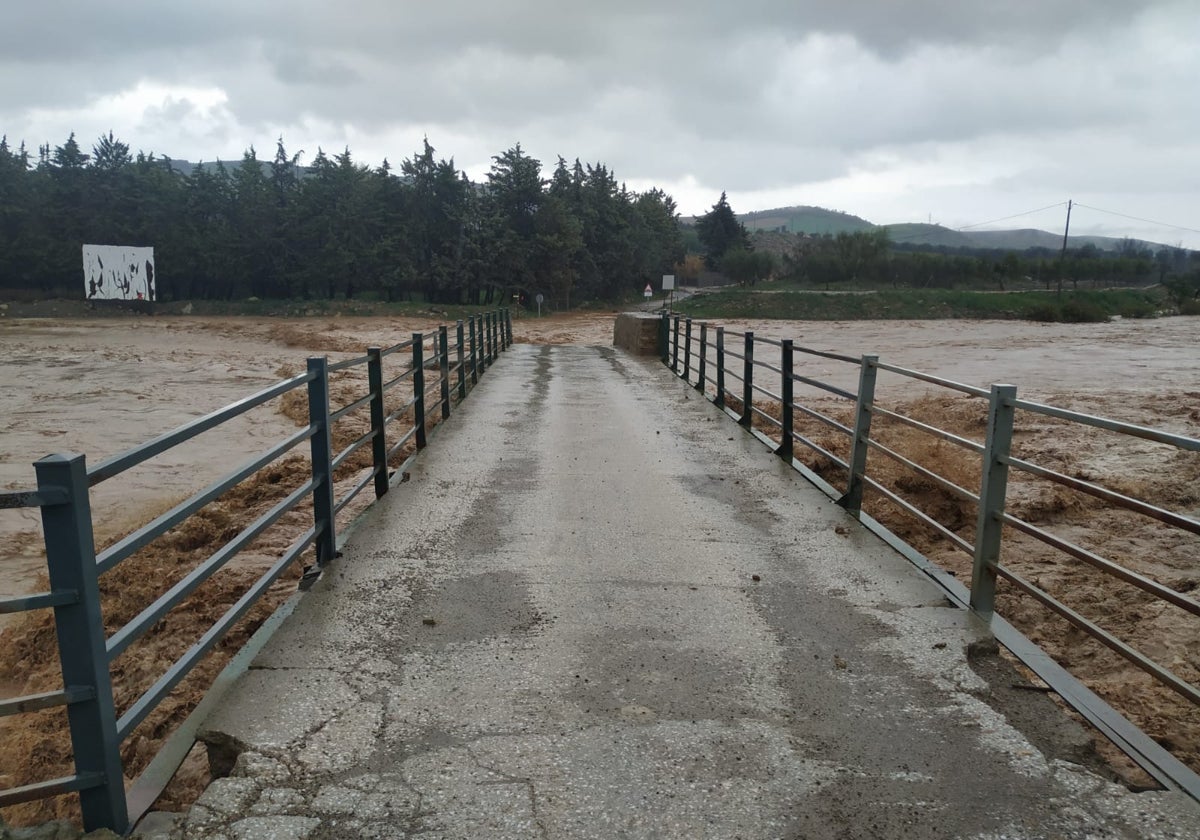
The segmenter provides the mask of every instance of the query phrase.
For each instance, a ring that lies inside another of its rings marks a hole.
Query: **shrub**
[[[1109,320],[1109,316],[1100,305],[1090,301],[1071,299],[1063,303],[1061,311],[1063,321],[1071,323],[1090,323],[1105,322]]]

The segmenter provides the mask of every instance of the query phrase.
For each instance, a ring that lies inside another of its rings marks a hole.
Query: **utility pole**
[[[1063,274],[1065,266],[1065,256],[1067,248],[1071,211],[1073,204],[1073,200],[1068,200],[1066,219],[1062,249],[1061,249],[1058,275],[1057,292],[1057,296],[1061,298],[1063,287]]]

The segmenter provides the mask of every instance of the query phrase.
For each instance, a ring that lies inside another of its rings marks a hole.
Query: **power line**
[[[1200,229],[1193,228],[1144,218],[1108,210],[1076,202],[1075,207],[1082,207],[1103,213],[1159,226],[1195,233],[1200,233]]]
[[[1058,203],[1035,209],[983,222],[963,226],[955,229],[961,231],[992,224],[1011,219],[1032,214],[1059,207],[1065,206],[1068,202],[1058,202]]]
[[[1068,202],[1059,202],[1054,204],[986,221],[963,226],[951,230],[958,232],[966,231],[971,229],[1041,212],[1047,210],[1065,206]],[[907,241],[931,236],[935,234],[937,230],[931,230],[912,233],[894,238],[893,241]]]

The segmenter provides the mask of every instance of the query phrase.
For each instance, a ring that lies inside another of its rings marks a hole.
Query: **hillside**
[[[1024,251],[1033,248],[1057,249],[1062,247],[1062,233],[1035,229],[959,231],[936,224],[908,223],[877,225],[858,216],[811,206],[793,206],[738,214],[738,218],[751,233],[774,232],[781,234],[807,233],[813,235],[848,233],[885,227],[893,243],[934,248],[971,248]],[[1116,250],[1122,242],[1122,238],[1095,236],[1069,236],[1069,247],[1077,248],[1090,244],[1103,250]],[[1158,243],[1141,242],[1153,250],[1160,247]],[[695,222],[693,218],[684,218],[685,223]]]
[[[796,206],[739,214],[738,218],[750,231],[769,230],[793,233],[832,234],[872,229],[876,226],[864,219],[847,213],[812,206]]]

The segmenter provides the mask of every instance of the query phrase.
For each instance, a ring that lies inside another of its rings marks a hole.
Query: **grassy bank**
[[[1012,319],[1054,322],[1103,322],[1114,316],[1139,318],[1152,317],[1165,307],[1158,293],[1150,290],[1083,290],[1066,292],[1060,297],[1053,292],[1031,291],[1004,293],[952,290],[885,290],[870,292],[775,291],[738,288],[699,295],[679,304],[677,310],[690,316],[717,318],[746,317],[797,320],[947,319]]]

